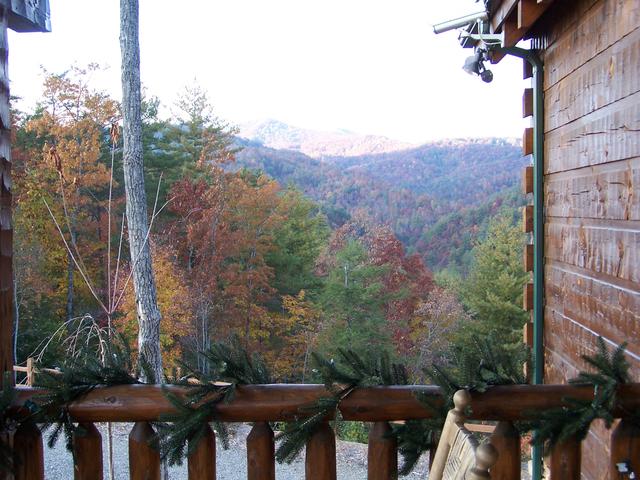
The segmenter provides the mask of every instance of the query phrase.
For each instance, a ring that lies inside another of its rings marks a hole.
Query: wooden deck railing
[[[158,452],[148,445],[154,434],[150,422],[158,420],[161,415],[173,413],[174,409],[158,386],[129,385],[95,389],[80,401],[69,404],[69,411],[73,418],[82,424],[85,433],[74,438],[75,480],[101,480],[103,466],[100,434],[93,422],[133,422],[134,426],[129,436],[129,455],[130,479],[160,479],[160,458]],[[247,466],[249,480],[271,480],[275,478],[274,435],[268,422],[289,420],[300,413],[300,408],[327,394],[322,385],[276,385],[240,386],[233,402],[219,405],[219,419],[228,422],[255,422],[247,440]],[[512,424],[515,420],[530,418],[542,409],[560,406],[567,397],[591,399],[593,388],[570,385],[522,386],[494,387],[484,393],[472,394],[472,419],[497,421],[498,425],[491,436],[491,441],[501,454],[492,471],[492,479],[520,479],[520,439]],[[430,412],[413,396],[416,391],[432,396],[436,402],[440,397],[439,388],[432,386],[394,386],[360,389],[356,390],[339,405],[344,420],[374,422],[369,435],[368,476],[370,480],[387,480],[397,477],[397,451],[395,441],[387,436],[390,421],[429,418]],[[336,476],[335,440],[333,430],[326,423],[308,442],[306,450],[306,480],[334,480]],[[15,434],[14,447],[21,461],[15,479],[42,479],[44,472],[42,438],[36,426],[25,425]],[[612,436],[611,459],[600,459],[611,464],[611,478],[618,478],[615,464],[640,458],[640,432],[624,420],[616,426]],[[580,479],[580,443],[571,440],[555,448],[551,454],[550,465],[552,480]],[[215,434],[210,428],[205,439],[188,459],[188,479],[215,479]],[[640,407],[640,384],[624,385],[619,391],[623,412],[638,411]],[[36,394],[36,389],[21,387],[19,391],[19,404]],[[182,387],[169,387],[180,395]],[[605,452],[589,452],[600,455]]]

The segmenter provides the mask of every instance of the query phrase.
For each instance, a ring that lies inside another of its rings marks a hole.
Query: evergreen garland
[[[47,440],[48,447],[52,449],[62,434],[64,434],[66,448],[72,452],[73,433],[83,434],[82,426],[76,425],[69,414],[68,405],[72,402],[80,399],[97,387],[140,383],[137,378],[131,357],[131,352],[126,341],[119,337],[114,337],[111,342],[101,344],[101,353],[89,346],[84,347],[76,356],[66,358],[56,373],[43,368],[36,376],[36,386],[44,389],[44,393],[36,394],[32,417],[38,423],[44,424],[44,429],[52,429]]]
[[[237,338],[232,341],[231,345],[215,344],[208,351],[201,354],[205,360],[205,370],[201,371],[184,364],[187,374],[181,384],[189,389],[185,396],[178,396],[165,387],[165,395],[177,410],[175,414],[164,416],[161,423],[157,424],[158,435],[157,436],[162,458],[167,459],[169,465],[181,464],[185,456],[190,455],[197,447],[207,430],[208,422],[212,420],[224,449],[228,448],[228,430],[225,424],[216,420],[217,406],[222,402],[230,402],[234,397],[237,385],[264,384],[271,383],[271,377],[263,361],[256,355],[250,357]]]
[[[415,395],[426,408],[432,412],[432,418],[406,421],[403,425],[394,425],[393,429],[398,441],[398,450],[404,459],[399,472],[402,475],[408,475],[415,467],[422,454],[437,447],[438,439],[449,411],[454,407],[453,396],[460,389],[482,392],[495,385],[510,385],[526,383],[522,366],[528,359],[528,352],[524,345],[508,349],[499,344],[490,337],[484,339],[472,337],[472,348],[461,351],[452,361],[452,366],[433,365],[424,372],[433,383],[439,386],[442,392],[441,401],[434,401],[432,397],[419,393]]]
[[[596,419],[604,420],[606,427],[610,428],[614,420],[613,412],[618,406],[618,390],[620,385],[630,382],[629,365],[624,356],[626,343],[621,344],[612,353],[608,350],[602,337],[598,337],[597,352],[592,356],[581,356],[595,370],[592,372],[582,372],[574,379],[570,380],[570,384],[584,384],[593,386],[594,391],[593,400],[581,400],[573,398],[565,398],[566,406],[547,410],[541,414],[536,411],[537,419],[530,424],[536,430],[531,442],[544,445],[547,449],[574,436],[581,441],[586,437],[592,423]],[[637,423],[640,418],[637,413],[628,412],[631,420]]]
[[[315,352],[312,355],[317,371],[331,395],[319,398],[313,404],[300,408],[300,416],[291,422],[287,422],[282,432],[278,433],[276,439],[279,443],[275,458],[280,462],[291,463],[304,447],[307,441],[326,420],[334,418],[338,413],[340,402],[350,395],[356,388],[360,388],[387,385],[408,385],[407,371],[404,365],[391,362],[387,353],[377,357],[370,356],[362,357],[352,350],[338,349],[338,362],[326,358]]]

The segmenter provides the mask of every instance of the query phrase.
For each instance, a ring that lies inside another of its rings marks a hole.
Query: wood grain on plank
[[[521,475],[521,462],[520,435],[511,422],[501,421],[496,426],[490,437],[490,442],[496,449],[498,453],[497,461],[491,469],[491,480],[519,480]]]
[[[545,132],[551,131],[619,100],[640,90],[640,35],[640,26],[631,33],[596,56],[592,58],[568,76],[552,86],[545,91]]]
[[[547,355],[550,351],[559,356],[553,360],[557,363],[557,368],[567,370],[560,372],[561,378],[553,378],[553,382],[560,380],[564,383],[577,375],[578,370],[590,370],[589,366],[583,359],[583,355],[594,355],[598,350],[598,339],[599,331],[590,330],[578,322],[547,306],[545,310],[545,321],[544,342]],[[634,381],[639,381],[640,373],[640,362],[637,355],[628,350],[625,357],[631,366],[631,375]],[[603,335],[609,349],[615,348],[618,344]],[[566,368],[566,364],[573,365],[575,369],[570,371]]]
[[[93,423],[81,423],[73,435],[74,465],[74,480],[102,480],[103,476],[103,465],[102,442],[101,435]]]
[[[581,441],[573,437],[557,444],[551,451],[549,464],[550,472],[550,480],[580,480],[581,472]]]
[[[587,166],[640,157],[640,143],[638,139],[640,132],[640,91],[621,100],[580,118],[576,121],[545,134],[545,173],[551,173],[579,168]]]
[[[398,462],[397,441],[395,436],[391,435],[392,430],[388,422],[375,422],[371,428],[368,439],[368,480],[394,480],[398,478]]]
[[[253,427],[246,440],[247,446],[247,456],[248,480],[275,480],[275,457],[274,434],[268,422],[258,422]]]
[[[155,439],[155,433],[149,422],[136,422],[132,430],[129,435],[129,468],[131,480],[160,480],[160,458],[159,451],[151,445]]]
[[[576,170],[547,175],[544,184],[545,191],[544,195],[546,212],[548,217],[565,217],[613,220],[640,220],[640,156],[634,159],[598,165],[594,167],[587,167]]]
[[[610,339],[618,344],[628,341],[628,350],[640,357],[640,286],[625,285],[626,281],[616,285],[605,279],[592,278],[589,271],[550,261],[546,266],[545,291],[545,298],[547,306],[589,329]]]
[[[581,13],[579,5],[569,7],[577,10],[567,20],[568,25],[563,28],[563,23],[557,24],[556,28],[562,31],[547,47],[544,53],[545,59],[544,80],[545,88],[551,87],[584,64],[590,59],[605,50],[635,29],[640,25],[640,10],[635,2],[626,0],[600,0],[591,8],[583,9],[589,5],[584,5]],[[584,2],[574,2],[579,4]]]
[[[307,442],[306,446],[305,467],[305,476],[306,480],[336,480],[336,451],[335,436],[333,430],[327,423],[323,423],[316,431]]]
[[[215,434],[208,424],[204,426],[205,432],[200,439],[196,448],[188,457],[188,476],[189,480],[216,480],[216,443]]]
[[[15,480],[44,480],[44,453],[42,435],[40,430],[34,422],[25,422],[17,430],[14,436],[14,443],[13,447],[14,453],[14,474]]]
[[[636,283],[640,282],[640,228],[637,223],[621,222],[629,225],[625,227],[610,221],[583,220],[579,222],[566,219],[566,224],[558,219],[552,218],[545,228],[545,241],[546,257],[558,261],[617,278],[631,281]]]
[[[640,469],[640,427],[632,422],[628,420],[623,419],[615,428],[612,434],[610,465],[609,471],[611,479],[615,479],[619,474],[617,467],[618,463],[628,462],[633,463],[628,467],[633,467],[636,471]]]

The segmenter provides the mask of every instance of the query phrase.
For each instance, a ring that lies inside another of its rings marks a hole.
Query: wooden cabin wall
[[[577,0],[557,3],[544,19],[544,35],[536,38],[533,45],[543,48],[545,104],[545,383],[564,383],[586,366],[580,357],[595,352],[597,335],[601,335],[612,345],[628,342],[628,360],[631,364],[635,381],[640,381],[640,3],[636,0]],[[583,479],[607,479],[604,451],[608,453],[610,432],[596,424],[583,446]]]

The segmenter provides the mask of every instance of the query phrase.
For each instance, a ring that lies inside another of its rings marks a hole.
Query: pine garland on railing
[[[593,386],[594,391],[593,400],[583,400],[572,398],[564,399],[567,405],[542,412],[537,412],[537,419],[532,422],[532,427],[536,430],[532,441],[550,448],[570,438],[574,437],[581,441],[585,438],[594,420],[602,419],[609,430],[614,420],[613,412],[619,407],[618,396],[619,386],[630,382],[629,365],[625,358],[626,343],[619,345],[612,353],[608,350],[602,337],[598,337],[597,351],[593,356],[582,355],[583,360],[593,368],[594,372],[580,372],[578,376],[569,382],[573,384],[584,384]],[[640,426],[640,415],[636,412],[628,412],[627,418]]]
[[[424,372],[431,381],[440,387],[442,394],[442,401],[437,403],[430,397],[423,394],[416,395],[423,405],[432,412],[432,418],[420,420],[410,420],[401,425],[394,425],[393,429],[398,442],[398,450],[404,459],[399,474],[408,475],[415,467],[422,454],[437,447],[438,438],[444,424],[448,411],[453,408],[453,395],[460,389],[483,392],[492,386],[522,384],[526,382],[522,366],[528,359],[528,352],[524,344],[507,350],[489,337],[485,339],[474,337],[470,348],[464,350],[455,357],[449,367],[433,365]]]
[[[212,421],[224,448],[228,448],[228,431],[224,423],[216,421],[217,406],[222,402],[228,402],[233,399],[238,385],[262,384],[271,383],[271,377],[262,359],[255,355],[251,357],[241,345],[238,339],[234,339],[230,345],[216,344],[202,354],[205,360],[205,372],[185,365],[186,377],[180,384],[189,388],[185,396],[178,396],[165,387],[165,394],[176,409],[178,413],[162,418],[163,423],[157,424],[161,456],[166,459],[170,465],[181,464],[183,459],[194,451],[205,434],[208,421]]]
[[[317,353],[311,354],[316,367],[316,372],[320,375],[330,395],[320,398],[312,404],[300,409],[300,417],[291,422],[287,422],[282,432],[277,434],[276,439],[279,443],[275,458],[280,462],[291,463],[304,447],[307,441],[323,423],[336,417],[339,413],[338,409],[341,401],[347,397],[357,388],[387,385],[408,385],[408,377],[406,367],[400,364],[391,362],[388,355],[362,357],[351,350],[338,349],[338,361],[328,359]]]
[[[66,358],[56,373],[46,369],[39,370],[34,386],[43,388],[44,393],[36,395],[32,417],[35,422],[43,424],[43,429],[52,429],[47,441],[49,449],[55,445],[61,434],[64,434],[66,448],[72,452],[73,433],[82,433],[82,427],[75,424],[69,413],[68,405],[72,402],[80,399],[97,387],[136,384],[141,383],[134,374],[136,370],[133,365],[131,352],[126,341],[121,338],[113,337],[110,342],[103,342],[98,349],[90,347],[81,349],[76,356]],[[148,375],[151,369],[146,369]],[[145,369],[144,364],[139,367]]]
[[[217,344],[204,353],[205,365],[202,371],[185,366],[187,375],[177,384],[187,388],[180,395],[167,386],[164,391],[177,412],[156,424],[158,432],[156,445],[170,464],[179,463],[194,450],[205,433],[208,422],[214,422],[223,446],[227,445],[228,433],[223,423],[216,422],[217,406],[233,399],[238,385],[271,384],[271,378],[263,361],[257,356],[250,356],[237,340],[229,345]],[[0,438],[4,438],[26,419],[54,427],[47,441],[51,447],[63,433],[66,438],[66,446],[71,450],[73,434],[79,429],[69,414],[68,404],[78,400],[97,387],[139,383],[126,342],[114,341],[98,350],[90,349],[66,361],[57,375],[44,370],[37,375],[37,385],[45,389],[27,409],[34,413],[26,416],[14,408],[16,396],[10,381],[5,381],[0,397]],[[432,418],[421,420],[408,420],[402,425],[392,425],[403,460],[400,474],[408,474],[424,452],[436,446],[438,436],[452,402],[453,394],[461,388],[482,392],[496,385],[510,385],[524,383],[522,365],[528,356],[525,350],[505,349],[489,339],[474,339],[473,346],[458,355],[450,367],[434,366],[424,373],[441,388],[442,396],[438,401],[424,394],[416,396],[432,413]],[[339,403],[359,388],[389,385],[409,385],[407,370],[402,364],[392,362],[387,355],[362,356],[348,350],[339,350],[336,360],[313,354],[316,371],[330,393],[311,404],[300,408],[298,417],[285,425],[277,437],[279,443],[276,455],[277,461],[292,462],[321,424],[339,416]],[[520,431],[536,429],[535,441],[552,446],[571,437],[584,439],[594,419],[603,419],[608,427],[613,423],[615,409],[619,408],[618,393],[620,385],[630,382],[629,367],[624,356],[625,343],[610,353],[600,337],[596,355],[582,357],[596,370],[592,373],[583,372],[570,383],[593,385],[595,395],[591,401],[565,398],[566,406],[532,414],[534,421],[520,424]],[[0,444],[0,469],[11,469],[14,454],[7,443]],[[640,424],[640,415],[625,411],[625,417]]]

